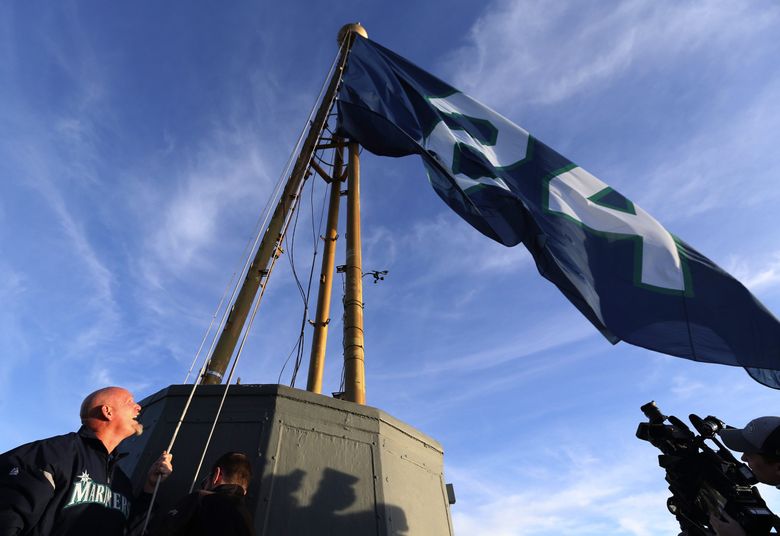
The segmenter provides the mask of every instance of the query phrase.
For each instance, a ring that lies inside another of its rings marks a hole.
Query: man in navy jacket
[[[124,438],[143,433],[143,425],[136,420],[141,408],[134,400],[131,392],[119,387],[107,387],[88,395],[82,403],[80,414],[82,427],[76,432],[28,443],[0,455],[0,535],[77,535],[98,534],[109,536],[122,535],[132,526],[140,526],[157,479],[165,479],[172,472],[171,455],[165,451],[151,467],[142,493],[134,498],[131,481],[116,464],[124,455],[115,450]]]
[[[244,454],[239,452],[228,452],[219,457],[213,465],[209,474],[203,483],[203,489],[192,493],[179,502],[173,509],[156,519],[151,532],[153,536],[254,536],[253,518],[245,503],[245,498],[252,476],[251,460]]]

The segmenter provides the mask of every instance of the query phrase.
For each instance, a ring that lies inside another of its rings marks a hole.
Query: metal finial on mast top
[[[365,38],[369,38],[366,29],[358,22],[355,23],[350,23],[343,26],[338,32],[337,41],[340,47],[346,37],[352,32],[356,33],[360,35]]]

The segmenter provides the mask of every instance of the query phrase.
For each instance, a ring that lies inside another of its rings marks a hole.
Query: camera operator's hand
[[[746,536],[744,529],[732,518],[724,511],[722,510],[717,514],[711,513],[709,518],[710,526],[714,529],[717,536]]]

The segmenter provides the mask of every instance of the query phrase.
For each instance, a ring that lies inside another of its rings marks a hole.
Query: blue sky
[[[336,54],[335,34],[343,23],[360,19],[371,37],[495,109],[639,204],[676,234],[744,282],[776,315],[780,310],[779,174],[775,161],[780,124],[779,7],[775,2],[442,2],[426,2],[286,2],[3,3],[0,12],[0,367],[0,452],[30,440],[76,429],[78,405],[85,394],[108,383],[127,386],[140,398],[183,379],[206,329]],[[757,415],[776,413],[778,393],[754,382],[739,368],[699,364],[604,340],[536,269],[525,250],[493,244],[452,213],[432,192],[418,158],[382,159],[363,153],[364,269],[390,270],[385,281],[364,287],[368,402],[438,439],[444,445],[447,480],[455,484],[458,500],[452,511],[457,534],[502,536],[526,534],[659,535],[675,531],[655,450],[634,438],[642,403],[655,399],[666,414],[713,414],[738,427]],[[302,306],[285,257],[281,258],[238,371],[244,383],[276,383],[299,330]],[[294,257],[305,274],[311,261],[311,213],[317,221],[324,190],[319,183],[303,200]],[[324,391],[338,390],[341,324],[337,282]],[[775,510],[780,510],[777,490],[761,488]],[[305,387],[305,369],[295,385]]]

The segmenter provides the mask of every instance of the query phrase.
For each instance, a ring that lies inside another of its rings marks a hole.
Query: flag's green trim
[[[626,201],[628,205],[627,207],[622,207],[602,200],[611,193],[616,191],[610,187],[605,188],[587,199],[601,206],[606,207],[621,212],[633,215],[636,215],[635,207],[632,201],[619,194]]]
[[[525,153],[525,157],[518,161],[503,167],[495,167],[496,170],[502,172],[510,172],[516,170],[523,165],[533,160],[535,152],[535,146],[537,141],[532,135],[528,134],[527,143]]]
[[[553,211],[549,210],[549,184],[552,179],[577,167],[578,167],[575,163],[571,163],[563,167],[550,173],[542,178],[543,185],[541,195],[542,193],[541,206],[545,212],[559,214],[562,216],[567,216]]]
[[[491,166],[497,173],[492,176],[492,178],[501,178],[501,173],[510,172],[516,170],[523,165],[533,160],[535,152],[536,139],[529,134],[526,149],[526,156],[522,159],[508,166],[498,167]],[[497,186],[480,183],[469,187],[462,191],[467,194],[473,191],[480,190],[484,188],[498,188]]]
[[[448,113],[435,109],[439,120],[434,121],[423,130],[423,140],[427,139],[433,131],[438,123],[444,121],[440,116],[446,116],[455,119],[461,117],[473,122],[489,125],[493,134],[490,139],[484,139],[479,132],[477,137],[471,131],[464,128],[446,126],[452,130],[461,130],[467,132],[474,138],[481,143],[488,146],[494,146],[497,140],[498,129],[488,120],[457,113]],[[513,163],[506,166],[490,166],[498,173],[515,169],[531,159],[533,146],[533,138],[530,134],[526,132],[527,138],[527,143],[525,149],[525,156],[521,159]],[[443,99],[462,92],[455,90],[441,95],[424,95],[423,97],[430,107],[436,109],[429,102],[432,99]],[[454,143],[453,166],[453,173],[458,174],[456,169],[459,169],[459,145],[465,145],[460,142]],[[526,130],[516,127],[524,132]],[[495,174],[490,177],[495,178]]]
[[[510,172],[514,171],[533,160],[535,152],[535,145],[537,141],[533,136],[529,134],[525,152],[525,157],[513,163],[506,166],[491,166],[497,173],[492,177],[499,177],[501,173]]]
[[[683,277],[684,290],[674,290],[641,282],[641,271],[643,256],[643,241],[642,236],[608,232],[593,229],[582,222],[568,215],[549,208],[549,183],[556,177],[578,166],[574,164],[569,164],[549,174],[543,178],[542,198],[542,207],[545,213],[567,220],[593,235],[602,237],[610,241],[629,240],[633,243],[634,261],[632,280],[634,286],[661,294],[679,296],[689,298],[694,297],[692,279],[688,262],[688,258],[675,236],[670,234],[674,241],[680,260]]]
[[[477,154],[481,154],[471,146],[461,142],[456,142],[453,147],[452,170],[453,175],[457,175],[461,174],[460,161],[461,163],[461,155],[464,150],[463,148],[469,148],[469,150],[477,152]],[[480,175],[476,177],[472,176],[467,173],[462,173],[475,181],[478,177],[489,177],[494,178],[499,175],[495,172],[501,169],[491,165],[489,167],[491,170],[488,175]]]
[[[460,92],[454,89],[453,91],[439,95],[421,95],[426,102],[431,108],[435,109],[435,107],[428,102],[432,99],[445,99]],[[437,124],[441,121],[440,117],[438,120],[433,122],[425,128],[423,130],[423,139],[427,139],[433,131]],[[436,108],[436,113],[439,114],[444,113],[437,109]]]
[[[498,130],[489,120],[466,115],[458,113],[448,113],[439,111],[440,114],[456,121],[461,118],[465,119],[469,122],[485,125],[489,128],[485,129],[491,132],[488,138],[483,137],[481,132],[477,129],[476,133],[459,125],[455,126],[451,126],[445,123],[450,130],[461,130],[467,132],[470,136],[484,145],[489,146],[494,146],[497,140]],[[434,128],[438,123],[438,122],[434,124]]]

